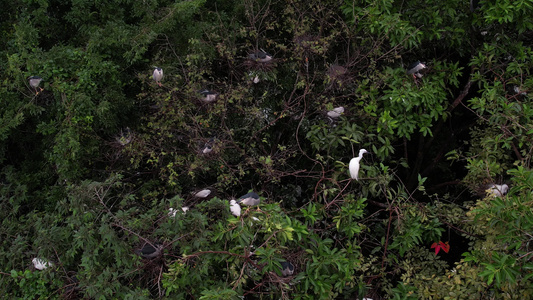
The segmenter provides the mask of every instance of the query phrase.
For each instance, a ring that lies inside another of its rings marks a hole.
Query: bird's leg
[[[161,82],[158,82],[158,84],[161,88],[162,86]]]
[[[419,88],[419,81],[417,76],[415,74],[417,73],[413,74],[413,78],[415,85],[416,83],[417,88]]]

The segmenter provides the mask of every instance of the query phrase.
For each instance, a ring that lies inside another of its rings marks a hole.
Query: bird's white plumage
[[[169,211],[168,216],[172,218],[175,217],[175,216],[177,212],[178,211],[173,208],[169,208]]]
[[[509,188],[507,184],[499,185],[495,184],[491,184],[487,190],[487,194],[491,196],[501,197],[507,194]]]
[[[241,214],[241,209],[240,205],[235,201],[237,200],[231,200],[230,203],[230,210],[233,215],[239,217]]]
[[[218,93],[210,91],[210,90],[205,89],[200,92],[200,99],[201,101],[206,103],[210,103],[216,100],[218,96]]]
[[[212,147],[210,146],[205,146],[203,150],[202,151],[203,154],[206,154],[211,152],[212,151]]]
[[[36,89],[38,88],[40,84],[43,79],[41,77],[35,76],[33,76],[29,78],[29,83],[32,88]]]
[[[195,194],[195,197],[201,198],[205,198],[210,195],[211,191],[211,190],[208,189],[204,189],[200,191]]]
[[[217,94],[210,94],[206,95],[203,99],[204,102],[209,102],[207,103],[215,101],[217,97]]]
[[[364,149],[360,149],[358,157],[356,157],[352,158],[349,164],[349,169],[350,175],[352,179],[358,180],[358,174],[360,167],[360,161],[362,158],[364,153],[368,153],[368,151]]]
[[[153,77],[154,81],[156,81],[159,85],[164,75],[163,73],[163,69],[161,68],[155,68],[153,73]]]
[[[333,109],[334,110],[328,111],[327,115],[332,118],[337,118],[341,116],[344,112],[344,107],[341,106]]]
[[[32,262],[34,266],[37,270],[43,270],[49,267],[53,267],[54,266],[53,263],[47,261],[43,259],[38,258],[34,258],[33,257]]]
[[[419,72],[424,69],[428,67],[427,66],[419,61],[417,61],[409,66],[408,69],[407,74],[413,74]]]
[[[172,218],[174,218],[175,217],[177,212],[178,212],[178,210],[173,208],[169,208],[169,211],[168,216]],[[189,209],[189,207],[185,206],[181,208],[183,216],[184,215],[186,214],[186,213]]]

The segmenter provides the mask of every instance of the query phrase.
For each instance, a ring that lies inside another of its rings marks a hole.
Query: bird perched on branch
[[[212,137],[205,143],[201,151],[203,154],[207,154],[211,152],[212,152],[215,141],[215,137]]]
[[[162,86],[161,83],[162,80],[164,75],[163,73],[163,69],[159,67],[155,67],[155,68],[153,72],[153,78],[156,83],[161,87]]]
[[[327,112],[327,116],[334,119],[339,118],[344,112],[344,107],[340,106],[341,107],[337,107],[332,110]]]
[[[163,247],[162,245],[156,244],[152,245],[152,244],[147,243],[140,249],[136,249],[135,252],[136,254],[142,256],[140,257],[151,259],[160,256],[162,252],[161,252]]]
[[[29,80],[29,85],[35,90],[35,94],[37,95],[44,90],[42,89],[44,88],[39,87],[40,84],[43,79],[41,77],[37,76],[32,76],[28,78]],[[40,91],[37,90],[40,89]]]
[[[421,71],[426,68],[427,68],[425,64],[424,64],[419,61],[412,63],[407,69],[407,74],[412,75],[413,75],[414,78],[421,78],[423,75],[419,72]]]
[[[241,203],[248,206],[255,206],[260,204],[260,198],[258,194],[254,192],[250,192],[240,197],[237,203]]]
[[[365,153],[369,153],[368,151],[364,149],[360,149],[358,157],[356,157],[352,158],[349,164],[349,169],[350,175],[352,179],[358,180],[358,174],[360,167],[360,161]]]

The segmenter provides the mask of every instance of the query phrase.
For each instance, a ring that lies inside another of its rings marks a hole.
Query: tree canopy
[[[28,0],[9,2],[0,13],[0,223],[0,293],[11,298],[120,299],[524,299],[533,298],[533,190],[532,152],[533,146],[533,0],[425,1],[406,0],[284,1],[127,0],[87,1]],[[259,206],[242,206],[241,216],[232,215],[229,201],[253,191],[261,197]],[[358,180],[350,178],[349,163],[362,149],[369,151],[361,158]],[[160,85],[151,78],[155,67],[165,71]],[[409,75],[406,70],[417,61],[425,67]],[[31,75],[43,78],[38,86],[29,85]],[[287,261],[293,265],[294,273],[281,272]]]

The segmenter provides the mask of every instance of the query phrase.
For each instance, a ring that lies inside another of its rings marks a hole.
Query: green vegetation
[[[29,0],[8,2],[0,13],[0,294],[13,299],[242,299],[533,299],[533,173],[531,169],[533,146],[533,0],[480,1],[472,12],[467,0],[250,1],[158,0],[88,1]],[[232,216],[228,202],[253,190],[261,196],[260,208],[243,207],[241,217]],[[357,181],[349,178],[348,164],[361,148],[366,149]],[[134,253],[146,243],[163,245],[163,254],[151,260]],[[501,196],[485,193],[490,183],[509,185],[509,193]],[[406,74],[406,67],[417,60],[426,63],[420,77]],[[274,56],[268,63],[250,59],[248,55],[262,49]],[[203,103],[198,92],[206,88],[219,94],[215,102]],[[281,262],[288,260],[297,268],[292,276],[282,277]],[[43,270],[35,270],[31,260],[37,257],[54,264]],[[154,66],[164,69],[161,88],[151,78]],[[42,76],[41,90],[29,87],[28,76]],[[325,113],[341,105],[346,111],[338,118],[329,118]],[[192,195],[205,187],[213,192],[203,200]],[[432,243],[448,242],[450,251],[431,249]],[[210,153],[201,151],[207,143],[213,147]],[[175,216],[169,215],[169,207],[177,210]]]

